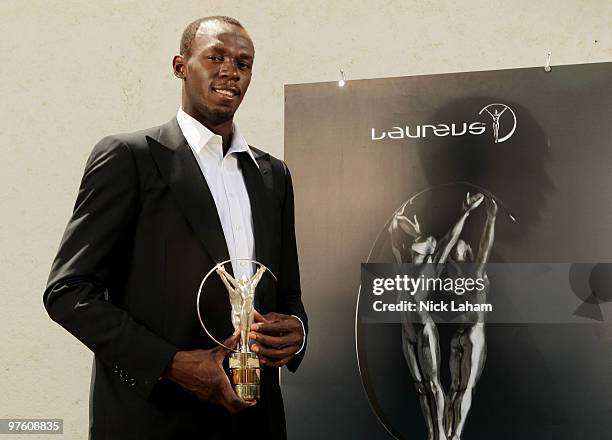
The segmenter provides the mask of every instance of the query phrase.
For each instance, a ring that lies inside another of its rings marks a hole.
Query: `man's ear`
[[[185,58],[181,55],[178,54],[173,57],[172,65],[173,63],[173,72],[176,77],[183,80],[185,79],[185,66],[186,62]]]

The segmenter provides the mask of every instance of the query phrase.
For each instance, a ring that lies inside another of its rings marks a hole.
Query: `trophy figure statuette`
[[[265,266],[253,259],[231,259],[217,264],[209,271],[202,281],[198,294],[196,307],[200,323],[209,337],[219,345],[224,347],[232,352],[229,357],[230,380],[237,395],[244,400],[258,400],[260,396],[260,363],[257,354],[251,351],[248,344],[248,334],[254,319],[254,301],[256,288],[265,272],[269,272],[276,281],[275,275]],[[231,320],[234,330],[240,330],[240,339],[237,349],[232,349],[217,340],[208,330],[202,318],[199,305],[205,283],[213,273],[219,276],[228,292],[231,309]],[[226,271],[225,264],[233,262],[245,262],[258,266],[255,274],[250,277],[243,275],[239,277],[234,277]]]

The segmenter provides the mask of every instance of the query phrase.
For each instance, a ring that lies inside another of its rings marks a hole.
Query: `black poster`
[[[307,356],[298,374],[283,376],[290,438],[419,439],[612,439],[612,324],[612,172],[612,63],[558,66],[549,72],[536,68],[351,81],[341,88],[336,82],[286,86],[285,157],[293,176],[303,292],[311,324]],[[477,261],[485,254],[491,280],[498,264],[511,286],[497,291],[493,280],[488,297],[499,312],[477,327],[437,319],[434,326],[415,325],[416,339],[411,343],[402,320],[370,320],[365,310],[372,307],[371,292],[361,291],[363,263],[412,263],[418,256],[439,255],[444,244],[448,245],[448,261]],[[494,224],[494,239],[483,240],[488,225]],[[435,343],[422,336],[435,327]]]

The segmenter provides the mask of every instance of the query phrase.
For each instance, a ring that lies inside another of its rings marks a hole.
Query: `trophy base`
[[[259,400],[260,396],[260,388],[259,384],[238,384],[233,386],[236,393],[241,399],[251,401],[255,400]]]
[[[232,353],[229,358],[229,364],[231,380],[233,387],[237,395],[244,400],[258,400],[260,396],[260,367],[259,360],[256,354],[251,352],[240,352],[236,353]]]

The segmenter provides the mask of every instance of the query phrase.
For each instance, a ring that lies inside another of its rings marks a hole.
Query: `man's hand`
[[[263,316],[255,310],[255,322],[251,327],[251,331],[248,336],[251,340],[251,350],[259,355],[260,361],[263,365],[274,367],[285,365],[295,354],[300,349],[304,337],[302,325],[296,317],[277,313],[269,313]]]
[[[175,354],[164,375],[165,378],[172,380],[187,391],[201,399],[223,406],[233,414],[255,405],[256,402],[245,401],[238,397],[232,387],[228,377],[222,366],[223,360],[231,351],[218,346],[217,348],[205,350],[180,351]],[[237,332],[224,341],[224,345],[232,348],[236,346],[241,334]]]

